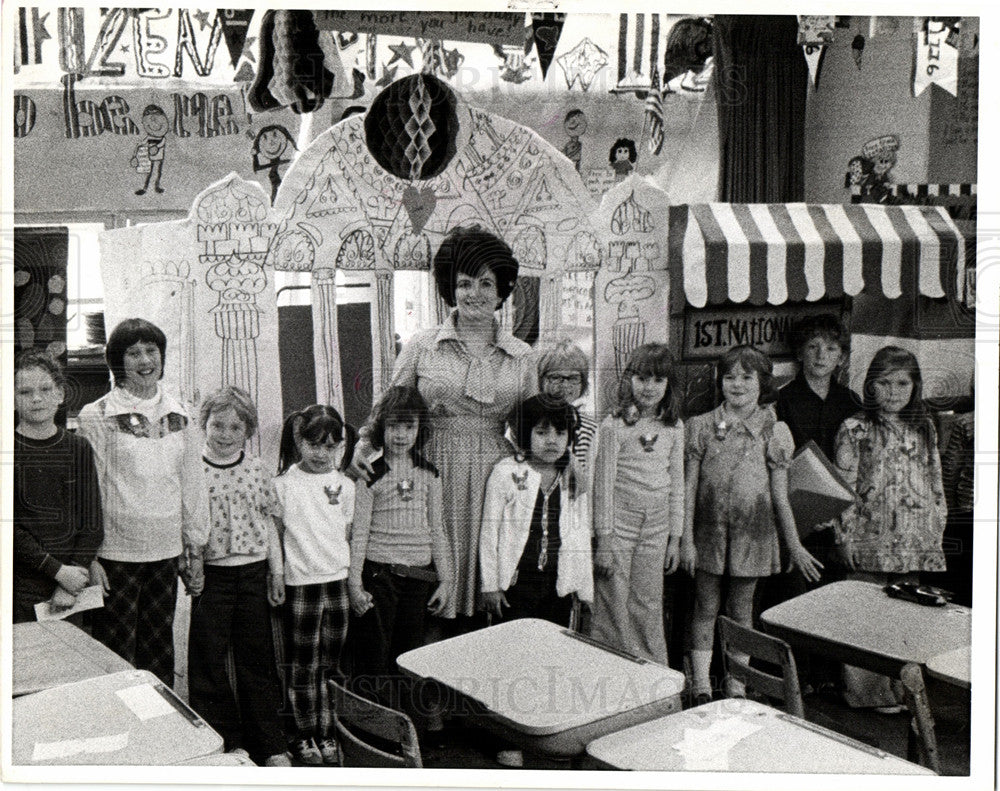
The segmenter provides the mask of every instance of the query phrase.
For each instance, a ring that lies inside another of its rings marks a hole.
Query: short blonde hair
[[[212,413],[229,407],[233,408],[239,418],[243,421],[246,428],[246,437],[250,438],[256,432],[258,425],[258,415],[256,406],[247,392],[235,386],[225,386],[206,397],[200,408],[200,425],[203,431],[206,429],[207,423]]]
[[[570,370],[579,372],[581,376],[581,395],[587,392],[589,381],[589,360],[585,352],[576,344],[569,340],[562,340],[544,351],[538,359],[537,369],[539,387],[541,388],[545,377],[552,371],[561,370]]]

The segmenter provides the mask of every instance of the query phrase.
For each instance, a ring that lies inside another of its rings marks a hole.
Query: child
[[[717,366],[717,384],[724,398],[721,406],[688,422],[686,479],[687,508],[680,564],[695,574],[695,599],[691,644],[692,693],[697,706],[711,701],[710,665],[723,576],[728,584],[727,614],[739,622],[750,626],[756,580],[780,571],[777,522],[792,565],[810,580],[818,579],[821,565],[801,546],[787,494],[787,472],[794,444],[787,425],[777,421],[772,410],[760,405],[774,399],[772,365],[765,355],[749,346],[737,346],[724,353]],[[742,686],[733,679],[727,679],[727,695],[742,696]]]
[[[486,612],[504,620],[532,617],[568,625],[574,596],[583,601],[591,601],[593,591],[590,542],[590,518],[587,493],[578,488],[570,463],[570,446],[575,428],[575,410],[570,404],[534,395],[514,409],[507,420],[521,453],[499,460],[488,477],[479,549],[482,591]]]
[[[557,400],[565,401],[575,407],[577,415],[575,437],[571,447],[576,470],[585,481],[590,481],[593,473],[593,460],[596,449],[595,436],[597,432],[597,423],[593,417],[582,411],[582,397],[588,392],[589,362],[587,355],[579,346],[568,340],[563,340],[540,354],[537,365],[539,392]]]
[[[272,480],[257,457],[245,455],[244,445],[257,429],[257,410],[248,393],[230,385],[208,396],[201,405],[200,424],[206,436],[202,457],[209,498],[211,532],[203,553],[204,589],[192,602],[188,663],[190,703],[224,738],[226,751],[245,747],[255,761],[271,766],[290,766],[278,714],[283,702],[275,665],[269,607],[284,602],[284,587],[282,551],[274,519],[277,507]],[[239,708],[230,686],[225,657],[232,649]]]
[[[915,356],[907,350],[890,345],[878,350],[869,366],[865,380],[863,412],[845,420],[835,440],[835,463],[858,494],[859,503],[842,514],[835,538],[841,560],[851,573],[847,577],[878,582],[916,580],[919,571],[945,571],[942,539],[947,513],[934,425],[922,401],[922,376]],[[889,711],[898,703],[886,677],[845,666],[845,699],[852,707],[872,707]]]
[[[275,481],[285,559],[286,648],[290,666],[289,696],[297,734],[291,751],[300,762],[313,765],[339,763],[339,749],[333,736],[331,709],[325,678],[329,673],[338,679],[340,655],[347,633],[349,609],[347,586],[349,559],[348,539],[354,511],[355,485],[343,472],[351,461],[356,436],[334,408],[323,405],[313,405],[290,415],[284,422],[279,455],[279,474]]]
[[[595,562],[596,579],[592,634],[599,641],[663,664],[668,664],[663,619],[663,574],[677,569],[680,538],[684,528],[683,429],[671,382],[674,360],[664,344],[646,344],[635,349],[630,355],[619,383],[617,407],[600,425],[595,477],[594,518],[598,547]]]
[[[13,622],[36,621],[34,605],[48,600],[56,611],[72,607],[78,594],[89,584],[89,567],[103,538],[103,526],[98,479],[91,446],[87,441],[56,426],[55,415],[63,401],[65,380],[61,368],[47,353],[31,348],[17,358],[14,368],[14,403],[18,421],[14,437],[14,473]]]
[[[115,381],[111,392],[84,406],[79,413],[79,431],[93,446],[102,498],[105,537],[91,566],[91,580],[104,587],[104,607],[93,612],[93,636],[136,667],[154,673],[167,687],[173,684],[175,674],[173,629],[179,564],[190,557],[184,576],[189,593],[198,594],[204,577],[198,561],[209,532],[208,501],[200,457],[201,435],[184,405],[161,386],[168,342],[161,328],[139,317],[120,321],[108,338],[104,357]]]
[[[438,615],[448,606],[453,582],[451,550],[442,524],[442,488],[437,469],[420,454],[430,432],[430,419],[425,402],[414,387],[396,386],[389,389],[375,407],[370,420],[368,437],[373,447],[382,450],[382,456],[373,463],[374,472],[367,484],[356,488],[348,593],[355,618],[351,626],[356,688],[363,677],[376,698],[397,709],[403,700],[400,689],[381,687],[397,674],[395,663],[397,655],[423,645],[425,611]]]

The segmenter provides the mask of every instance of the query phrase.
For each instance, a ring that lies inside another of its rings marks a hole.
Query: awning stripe
[[[768,245],[758,225],[756,218],[751,215],[749,206],[745,204],[731,206],[734,217],[748,241],[748,259],[747,284],[749,288],[749,303],[756,305],[764,305],[768,299]]]
[[[842,292],[842,271],[841,258],[837,259],[836,275],[828,278],[825,274],[826,260],[829,249],[825,244],[805,204],[797,203],[780,205],[782,211],[786,212],[801,241],[803,250],[801,260],[794,254],[795,246],[790,247],[787,262],[789,268],[796,266],[801,261],[807,287],[806,299],[810,301],[820,300],[828,292],[827,283],[837,288],[829,296],[839,296]],[[780,210],[775,216],[780,216]]]
[[[727,269],[728,247],[724,236],[709,205],[697,205],[692,208],[705,241],[705,254],[706,282],[708,301],[713,304],[718,304],[729,298]]]
[[[782,204],[769,205],[753,204],[748,207],[751,214],[758,225],[767,246],[767,302],[775,305],[784,303],[789,297],[790,275],[799,275],[802,282],[802,295],[792,299],[803,299],[805,290],[804,275],[802,271],[802,246]],[[795,266],[789,265],[789,256],[795,254],[799,257]],[[783,224],[783,228],[778,226],[779,221]]]
[[[965,288],[965,238],[943,207],[891,206],[872,204],[734,204],[712,203],[687,206],[689,223],[676,226],[684,241],[676,243],[683,248],[682,270],[685,296],[690,305],[718,304],[728,301],[761,305],[859,294],[862,290],[895,298],[914,291],[932,297],[950,296],[953,282],[960,298]]]
[[[727,292],[730,299],[736,302],[745,302],[750,295],[750,244],[742,230],[733,210],[733,204],[712,204],[713,214],[724,237],[728,244],[728,261],[726,267]]]

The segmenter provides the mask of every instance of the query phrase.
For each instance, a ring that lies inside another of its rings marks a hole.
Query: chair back
[[[726,672],[734,678],[770,697],[781,700],[787,713],[804,718],[804,710],[794,657],[788,644],[780,639],[742,625],[728,617],[720,615],[717,620],[719,637],[722,648]],[[781,668],[781,676],[771,674],[750,665],[747,657],[764,661]]]
[[[333,680],[328,680],[334,713],[334,726],[343,757],[343,766],[384,768],[423,767],[416,731],[411,719],[404,713],[384,706],[357,695]],[[376,740],[375,745],[365,739],[372,737]]]

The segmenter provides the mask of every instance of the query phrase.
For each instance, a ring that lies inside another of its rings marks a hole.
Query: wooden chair
[[[932,715],[920,665],[909,663],[902,668],[900,674],[903,690],[904,702],[912,716],[908,742],[908,758],[913,758],[914,741],[919,751],[921,763],[940,775],[941,770]]]
[[[328,680],[334,713],[334,724],[343,759],[343,766],[387,768],[423,767],[415,728],[408,715],[358,696],[333,680]],[[374,737],[379,746],[365,741],[365,737]],[[384,747],[395,747],[398,752],[388,752]]]
[[[785,709],[790,714],[804,718],[804,709],[795,662],[790,646],[782,640],[742,625],[728,617],[721,615],[717,618],[718,634],[722,649],[726,674],[768,696],[782,701]],[[770,663],[781,668],[782,676],[770,674],[750,665],[740,654]]]

